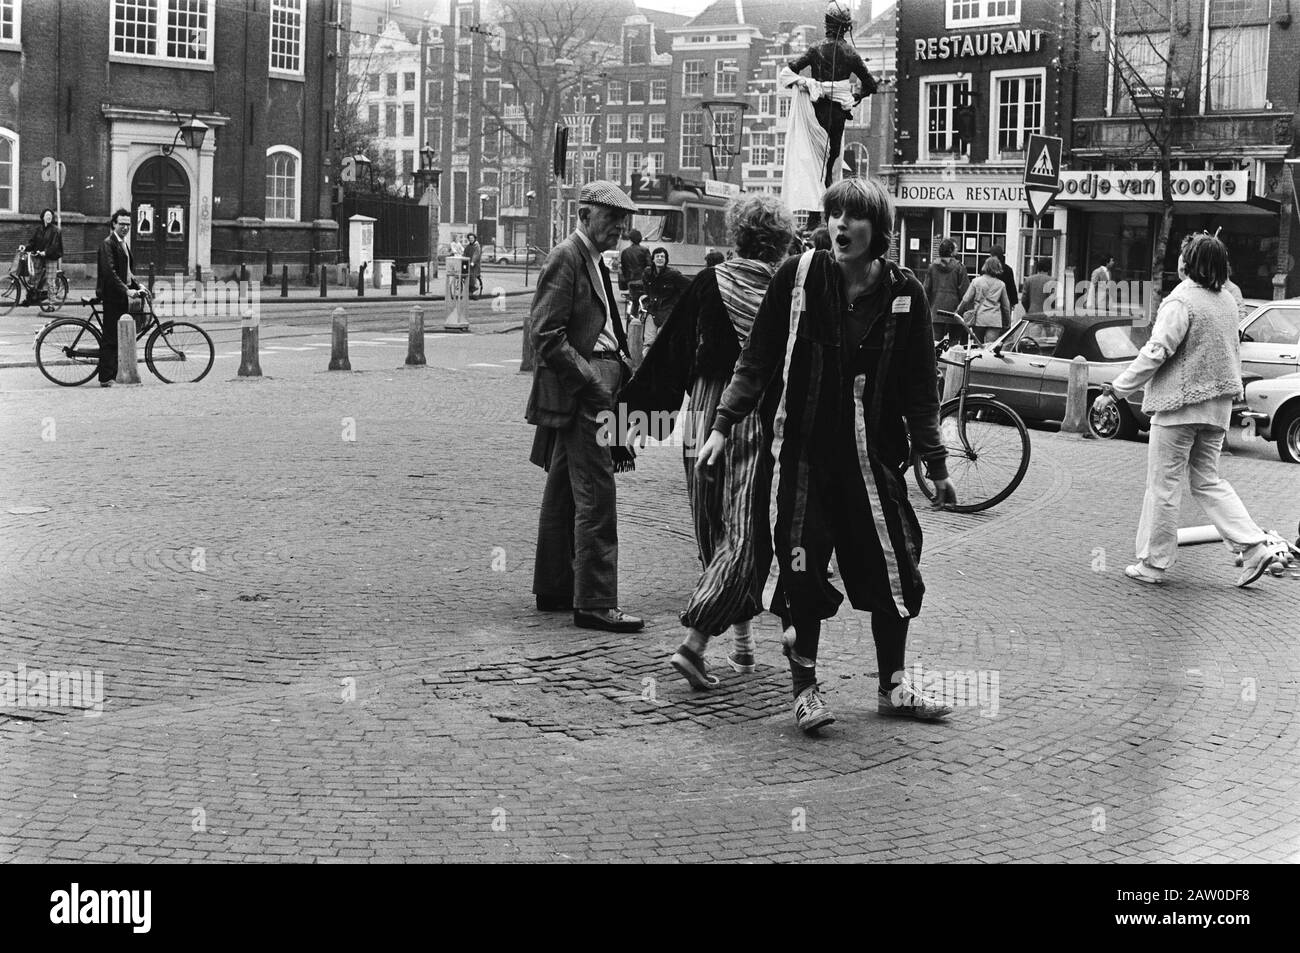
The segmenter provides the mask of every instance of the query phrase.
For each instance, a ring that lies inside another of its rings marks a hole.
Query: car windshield
[[[1121,361],[1133,359],[1150,338],[1150,325],[1137,326],[1129,325],[1112,325],[1096,329],[1094,336],[1101,359],[1108,361]]]
[[[682,212],[674,210],[645,209],[641,213],[632,215],[629,227],[638,231],[642,234],[643,243],[648,244],[659,242],[676,242],[681,240],[682,228]]]

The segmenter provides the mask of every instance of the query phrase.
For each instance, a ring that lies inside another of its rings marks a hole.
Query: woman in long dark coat
[[[26,245],[26,251],[32,255],[33,269],[31,285],[31,300],[34,304],[48,297],[47,276],[47,266],[49,262],[61,259],[63,255],[63,248],[60,230],[54,223],[54,212],[47,207],[41,214],[41,221]]]
[[[751,672],[755,669],[754,645],[748,622],[762,611],[761,594],[770,552],[763,511],[755,503],[765,476],[766,441],[757,409],[735,425],[723,465],[701,474],[694,467],[694,449],[711,427],[723,389],[728,384],[772,276],[794,233],[792,217],[779,198],[758,193],[735,199],[726,212],[737,256],[701,271],[683,294],[637,372],[620,395],[629,415],[638,410],[662,420],[680,409],[684,393],[691,395],[683,427],[687,484],[702,573],[680,618],[687,634],[671,662],[693,687],[706,690],[718,682],[707,671],[704,655],[709,640],[731,627],[735,636],[727,661],[736,672]]]
[[[833,551],[852,606],[871,613],[879,670],[878,712],[930,720],[948,715],[951,709],[921,695],[904,677],[908,621],[919,613],[925,588],[920,573],[921,532],[903,478],[915,446],[934,481],[939,505],[956,502],[939,430],[935,354],[928,303],[916,277],[885,259],[894,218],[888,193],[874,180],[850,179],[833,185],[824,195],[823,210],[833,241],[833,252],[812,251],[784,263],[773,279],[734,374],[721,399],[712,434],[700,450],[696,465],[707,469],[723,457],[735,426],[759,406],[771,434],[772,475],[768,503],[775,557],[764,591],[765,605],[782,619],[794,688],[796,721],[802,730],[813,732],[834,720],[818,689],[815,667],[822,620],[835,615],[843,597],[826,576]]]

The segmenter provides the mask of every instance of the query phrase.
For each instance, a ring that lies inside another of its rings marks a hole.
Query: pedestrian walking
[[[655,345],[620,398],[629,415],[640,410],[650,419],[663,419],[682,407],[683,396],[689,394],[689,407],[682,422],[687,489],[702,573],[679,619],[687,632],[671,663],[695,689],[709,689],[718,683],[708,672],[704,656],[709,641],[731,628],[733,636],[727,663],[738,673],[752,672],[757,662],[749,621],[762,612],[762,590],[771,554],[765,512],[756,507],[757,486],[766,476],[766,443],[758,410],[752,410],[732,427],[724,460],[709,470],[695,470],[695,451],[711,429],[724,387],[729,383],[775,269],[782,260],[795,229],[792,216],[777,196],[755,193],[732,200],[725,214],[737,255],[697,274],[662,330]]]
[[[628,215],[637,208],[615,183],[597,180],[582,187],[579,197],[579,225],[574,234],[554,248],[540,272],[530,317],[531,343],[538,358],[525,418],[537,427],[530,460],[548,471],[539,520],[533,587],[539,611],[573,611],[575,626],[625,633],[642,629],[644,620],[622,612],[618,605],[618,556],[615,471],[628,465],[622,446],[611,446],[608,425],[600,419],[613,409],[614,396],[625,382],[630,362],[624,328],[602,253],[616,247]]]
[[[55,223],[53,210],[47,208],[42,211],[40,223],[26,244],[26,252],[31,255],[32,269],[31,295],[26,303],[39,304],[48,297],[47,277],[50,263],[54,262],[57,269],[57,262],[63,255],[61,232]]]
[[[620,254],[619,282],[620,290],[626,293],[635,310],[638,300],[644,293],[644,274],[651,262],[651,252],[644,247],[642,233],[635,228],[630,230],[628,237],[630,244]]]
[[[930,264],[924,283],[924,290],[931,307],[932,322],[936,334],[946,332],[953,327],[952,318],[938,315],[939,310],[955,314],[971,282],[965,264],[955,257],[956,244],[950,239],[943,239],[939,246],[939,257]]]
[[[1086,300],[1091,313],[1096,314],[1104,314],[1109,313],[1111,301],[1112,279],[1112,270],[1116,264],[1116,260],[1114,256],[1108,253],[1102,256],[1097,267],[1090,275],[1090,283]]]
[[[476,233],[469,233],[463,251],[464,256],[469,259],[469,295],[472,300],[481,295],[483,290],[481,270],[482,248],[477,239]]]
[[[1038,314],[1045,311],[1047,300],[1054,290],[1053,281],[1050,275],[1051,263],[1048,258],[1039,258],[1035,263],[1035,270],[1033,274],[1026,277],[1024,281],[1024,293],[1023,297],[1026,313]]]
[[[982,343],[1001,333],[1001,329],[1009,328],[1011,307],[1001,275],[1001,266],[996,258],[990,254],[985,260],[980,274],[968,287],[956,309],[958,313],[972,312],[970,321],[973,335]]]
[[[1138,582],[1161,585],[1177,557],[1177,535],[1183,484],[1190,481],[1190,491],[1227,543],[1243,552],[1243,569],[1235,585],[1245,587],[1256,581],[1277,561],[1285,562],[1288,552],[1286,541],[1262,530],[1250,516],[1234,489],[1217,471],[1234,400],[1242,394],[1237,307],[1223,286],[1228,274],[1228,252],[1220,240],[1204,233],[1187,238],[1179,255],[1179,273],[1186,276],[1160,306],[1149,340],[1130,365],[1104,391],[1099,400],[1109,401],[1144,389],[1143,411],[1151,416],[1147,484],[1136,538],[1137,563],[1126,567],[1125,574]]]
[[[1004,247],[999,244],[994,244],[990,250],[990,255],[996,259],[1001,268],[1000,277],[1006,287],[1010,309],[1009,315],[1014,313],[1015,309],[1020,303],[1016,280],[1012,269],[1006,260]]]
[[[782,264],[771,282],[735,371],[720,400],[712,431],[696,463],[701,470],[723,462],[733,430],[761,405],[773,468],[770,487],[762,487],[757,506],[768,511],[775,557],[764,589],[764,605],[781,618],[793,685],[796,723],[807,733],[834,721],[818,689],[816,666],[822,620],[834,616],[843,598],[825,573],[833,552],[852,606],[871,613],[879,673],[878,712],[930,720],[946,716],[951,710],[920,694],[904,676],[908,621],[920,612],[925,587],[920,574],[921,533],[903,477],[915,449],[935,483],[939,506],[956,503],[939,429],[936,361],[928,304],[916,277],[886,259],[894,217],[888,193],[876,180],[856,178],[837,183],[825,192],[823,212],[834,243],[833,253],[811,251]]]
[[[645,289],[643,308],[647,314],[644,343],[647,350],[691,281],[680,272],[669,266],[669,256],[666,249],[659,247],[652,252],[650,267],[643,274]]]
[[[120,207],[110,219],[110,233],[98,247],[96,296],[102,301],[102,324],[103,336],[100,346],[98,377],[101,387],[110,387],[118,373],[117,328],[119,320],[123,315],[129,315],[130,299],[140,295],[140,287],[135,278],[131,251],[126,239],[131,229],[132,217],[129,210]]]

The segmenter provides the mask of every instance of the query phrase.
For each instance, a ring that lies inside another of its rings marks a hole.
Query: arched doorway
[[[161,278],[177,273],[188,273],[190,189],[188,176],[179,162],[169,157],[159,155],[146,160],[138,169],[132,181],[132,206],[133,226],[131,242],[135,268],[143,276],[151,263],[154,267],[155,275]]]

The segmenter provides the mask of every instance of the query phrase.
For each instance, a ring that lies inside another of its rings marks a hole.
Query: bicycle
[[[215,351],[211,338],[203,329],[189,322],[160,321],[153,309],[151,295],[142,291],[143,314],[122,314],[122,320],[135,319],[137,342],[147,337],[143,350],[148,370],[165,383],[196,383],[206,376],[214,363]],[[49,380],[61,386],[79,386],[97,375],[103,336],[103,321],[99,306],[102,299],[82,296],[81,303],[91,308],[90,319],[65,317],[54,320],[40,331],[35,343],[37,366]]]
[[[34,254],[26,252],[26,246],[20,245],[18,250],[20,258],[27,255],[26,274],[13,271],[9,273],[7,282],[0,286],[0,314],[7,315],[22,304],[28,303],[36,290],[30,279],[34,271],[31,260]],[[49,313],[56,311],[62,307],[69,293],[69,283],[63,271],[57,268],[52,272],[47,268],[47,297],[38,303],[42,311]]]
[[[948,509],[965,513],[979,512],[1002,502],[1018,487],[1027,472],[1031,451],[1028,430],[1018,414],[991,394],[969,392],[970,365],[983,356],[983,345],[976,344],[970,326],[953,312],[938,311],[942,315],[949,316],[966,329],[968,350],[961,362],[942,357],[952,346],[947,335],[935,345],[937,362],[961,369],[962,379],[956,396],[942,402],[940,408],[940,434],[948,452],[949,476],[960,502]],[[920,455],[913,457],[914,476],[921,491],[932,501],[936,498],[934,487],[927,477]]]

